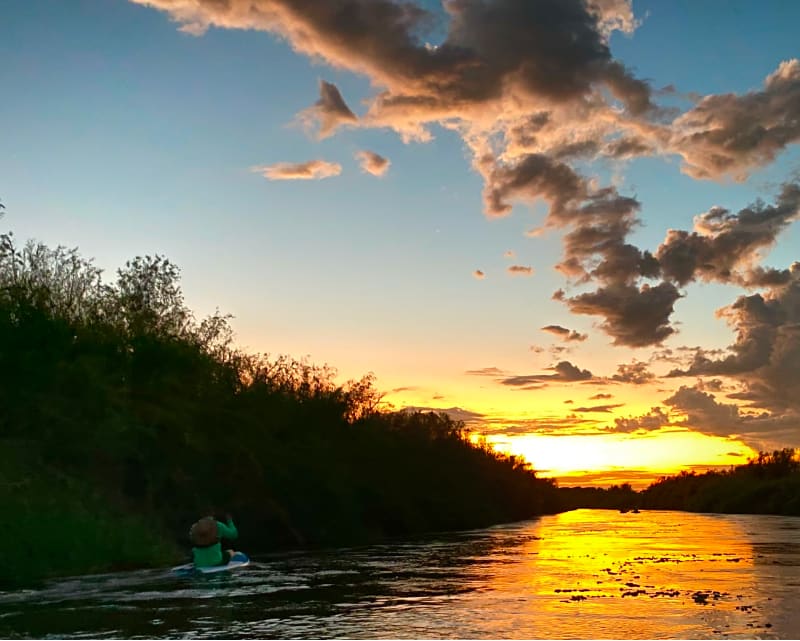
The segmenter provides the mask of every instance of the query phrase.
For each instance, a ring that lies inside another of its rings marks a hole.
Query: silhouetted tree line
[[[568,510],[583,508],[626,510],[634,509],[640,506],[639,495],[628,482],[620,485],[613,485],[607,488],[593,487],[564,487],[559,489],[559,496],[562,508]]]
[[[562,510],[581,508],[615,509],[626,511],[641,508],[690,511],[694,512],[776,514],[800,516],[800,450],[785,448],[771,452],[761,452],[747,463],[724,470],[700,473],[683,471],[677,475],[662,477],[643,490],[637,492],[627,483],[606,488],[588,487],[568,487],[558,489]]]
[[[290,358],[245,353],[235,347],[227,317],[218,313],[198,321],[184,303],[177,267],[164,257],[137,257],[117,271],[115,283],[103,282],[101,270],[74,250],[31,242],[21,246],[8,234],[0,236],[0,447],[12,446],[36,462],[29,473],[75,479],[96,489],[111,504],[126,513],[143,515],[184,543],[188,525],[204,511],[216,508],[233,512],[242,535],[240,546],[252,552],[282,545],[364,541],[434,530],[476,527],[559,510],[555,483],[538,478],[522,461],[470,441],[462,425],[443,414],[382,412],[372,377],[336,384],[333,370]]]
[[[698,512],[778,514],[800,516],[800,451],[789,448],[769,452],[761,452],[746,464],[721,471],[708,471],[704,473],[683,472],[675,476],[661,478],[640,493],[642,506],[655,509],[674,509]]]

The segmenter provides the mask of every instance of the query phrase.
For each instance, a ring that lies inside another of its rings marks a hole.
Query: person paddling
[[[230,514],[226,514],[226,522],[218,521],[212,516],[203,517],[191,526],[189,535],[193,545],[192,550],[193,560],[195,567],[207,567],[227,564],[236,552],[231,549],[222,550],[221,539],[236,539],[239,534]]]

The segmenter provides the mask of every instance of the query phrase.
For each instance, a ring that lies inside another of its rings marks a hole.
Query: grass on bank
[[[28,585],[43,578],[145,567],[163,566],[180,558],[180,550],[155,523],[134,514],[127,514],[109,504],[106,496],[102,496],[86,483],[45,467],[40,459],[23,444],[5,441],[0,443],[0,503],[4,508],[3,538],[4,544],[0,549],[0,588]]]

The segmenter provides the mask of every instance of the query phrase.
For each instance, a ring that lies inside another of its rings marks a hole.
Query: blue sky
[[[784,389],[762,392],[780,364],[760,364],[757,372],[718,365],[699,369],[683,363],[686,378],[660,378],[677,365],[653,357],[665,348],[726,349],[736,343],[736,321],[729,327],[714,311],[757,292],[790,305],[793,289],[745,288],[720,275],[684,282],[669,323],[678,331],[665,340],[613,346],[600,314],[576,314],[551,295],[567,281],[554,267],[563,257],[566,226],[532,238],[525,233],[547,220],[552,202],[527,187],[506,194],[515,207],[506,217],[488,217],[482,193],[492,178],[475,171],[473,150],[463,135],[426,116],[433,140],[405,143],[390,116],[370,126],[343,127],[321,141],[299,124],[297,115],[316,103],[320,79],[333,84],[362,123],[373,98],[389,84],[393,94],[409,96],[411,83],[386,62],[365,62],[351,51],[336,60],[325,34],[312,30],[322,43],[314,60],[298,44],[295,26],[307,27],[302,16],[247,30],[205,0],[184,0],[210,26],[200,36],[181,32],[181,1],[11,0],[3,4],[0,26],[0,194],[9,211],[0,224],[20,238],[78,247],[109,274],[135,255],[162,253],[181,266],[187,302],[200,316],[218,309],[233,314],[239,343],[250,350],[310,357],[337,367],[345,379],[373,371],[394,406],[458,407],[471,413],[474,427],[511,450],[521,433],[557,438],[551,419],[559,415],[579,429],[617,444],[638,439],[652,448],[652,428],[624,432],[613,419],[643,417],[656,405],[669,414],[657,432],[690,432],[709,441],[708,463],[720,463],[724,452],[775,444],[798,445],[798,407],[786,402],[800,375],[790,374]],[[660,122],[667,131],[704,96],[729,93],[732,105],[751,92],[764,92],[764,79],[800,53],[796,35],[800,4],[783,2],[620,2],[607,5],[639,22],[629,33],[613,32],[608,41],[611,59],[623,64],[628,78],[646,83],[652,104],[679,109],[668,118],[636,113],[636,128]],[[741,156],[742,180],[719,174],[703,180],[681,172],[681,153],[696,153],[685,142],[624,161],[600,156],[564,160],[564,166],[639,201],[638,221],[625,242],[655,253],[669,228],[691,230],[693,217],[719,204],[736,213],[758,198],[774,204],[781,186],[800,172],[797,133],[784,135],[770,161]],[[341,164],[341,175],[319,180],[267,180],[251,168],[313,159]],[[773,243],[763,245],[764,265],[785,271],[798,257],[799,236],[791,214]],[[501,381],[513,375],[552,376],[561,360],[592,372],[592,380],[545,379],[545,388],[521,390]],[[764,123],[791,122],[800,83],[791,77],[784,85]],[[616,408],[577,416],[568,405],[585,405],[578,384],[600,393],[611,384]],[[620,363],[647,362],[655,377],[637,386],[610,381]],[[388,172],[379,178],[361,171],[354,153],[368,149],[390,160]],[[554,119],[610,82],[603,71],[582,94],[553,108]],[[554,324],[586,335],[586,340],[564,343],[539,328]],[[740,408],[739,424],[723,427],[714,417],[729,404]],[[441,18],[434,34],[445,40],[449,23],[438,1],[421,3]],[[479,113],[447,105],[450,115],[474,126]],[[542,108],[535,92],[516,95],[530,114]],[[496,0],[498,24],[519,2]],[[750,418],[766,412],[778,428],[754,427]],[[506,270],[512,264],[532,267],[532,276],[511,276]],[[591,281],[566,286],[568,297],[591,289]],[[257,0],[264,8],[291,7],[290,0]],[[498,158],[494,167],[519,168],[519,159]],[[464,374],[485,367],[504,372],[493,377]],[[559,158],[554,144],[534,150],[549,159]],[[633,109],[627,97],[618,99],[614,113]],[[713,393],[701,381],[722,377]],[[558,468],[558,454],[538,466]],[[535,444],[518,450],[535,460]],[[481,25],[468,24],[477,43]],[[671,84],[681,96],[657,91]],[[597,122],[613,111],[604,104]],[[675,400],[679,386],[692,390]]]

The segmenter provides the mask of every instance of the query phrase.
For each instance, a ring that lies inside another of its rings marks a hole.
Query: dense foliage
[[[134,516],[154,530],[184,544],[188,526],[200,513],[213,508],[234,512],[242,537],[241,545],[251,552],[281,545],[363,541],[434,530],[480,526],[557,510],[555,484],[537,478],[523,462],[470,441],[461,424],[442,414],[382,412],[371,376],[339,385],[332,370],[286,357],[245,354],[234,347],[227,317],[217,314],[198,322],[183,301],[177,267],[162,257],[137,257],[118,271],[115,283],[105,283],[98,268],[74,251],[31,242],[20,248],[11,235],[0,236],[0,447],[21,453],[16,460],[29,462],[0,492],[13,496],[43,523],[50,503],[41,496],[47,486],[75,483],[103,499],[85,505],[104,505],[103,513]],[[53,527],[54,547],[59,547],[57,522]]]
[[[559,493],[560,503],[563,509],[567,510],[584,508],[627,510],[637,508],[640,503],[638,494],[628,482],[621,485],[613,485],[607,488],[593,487],[568,487],[560,488]]]
[[[770,452],[762,452],[745,464],[725,470],[700,473],[685,471],[673,476],[661,478],[637,493],[628,483],[607,488],[585,487],[560,488],[559,495],[562,509],[591,508],[628,510],[640,508],[678,510],[695,512],[773,514],[800,516],[800,451],[787,448]]]
[[[787,448],[770,453],[762,452],[746,464],[734,467],[725,471],[709,471],[704,473],[684,472],[675,476],[661,478],[640,493],[642,506],[655,509],[673,509],[700,512],[778,514],[800,516],[800,452]]]

